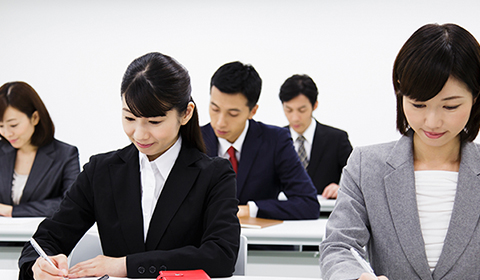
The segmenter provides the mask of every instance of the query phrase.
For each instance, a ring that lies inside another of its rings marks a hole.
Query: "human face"
[[[189,103],[186,113],[182,116],[179,116],[177,110],[173,109],[167,112],[165,116],[151,117],[147,118],[143,117],[137,117],[131,112],[126,103],[124,98],[122,98],[123,103],[122,110],[122,122],[124,131],[140,152],[146,155],[151,162],[156,159],[172,146],[177,141],[180,127],[188,122],[192,115],[194,106],[193,103]]]
[[[244,95],[240,93],[233,94],[223,93],[214,86],[212,86],[209,110],[211,125],[217,137],[225,139],[231,143],[235,142],[243,131],[247,120],[253,118],[258,107],[257,104],[251,111],[247,105],[248,101]]]
[[[407,97],[403,96],[403,107],[406,119],[411,128],[415,131],[415,136],[420,142],[414,140],[416,145],[426,145],[432,147],[441,147],[449,145],[460,145],[459,134],[464,128],[468,121],[474,100],[471,93],[465,84],[450,76],[441,91],[434,97],[426,101],[416,101]]]
[[[0,122],[0,133],[14,148],[19,149],[28,149],[34,147],[31,143],[31,138],[39,121],[39,116],[37,110],[33,113],[31,119],[24,113],[10,106],[8,106],[4,112],[3,121]]]
[[[310,124],[311,124],[313,111],[317,108],[318,104],[318,100],[313,106],[308,98],[304,94],[300,94],[292,99],[283,103],[283,108],[285,115],[289,121],[289,125],[293,130],[299,134],[303,134]]]

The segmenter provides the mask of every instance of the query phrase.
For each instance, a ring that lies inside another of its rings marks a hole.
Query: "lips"
[[[433,139],[437,139],[441,137],[445,134],[445,132],[441,133],[437,133],[433,132],[424,131],[424,133],[428,138]]]
[[[148,144],[144,144],[137,142],[136,143],[139,148],[143,148],[143,149],[151,147],[153,144],[154,143]]]
[[[226,131],[216,130],[217,135],[224,135],[228,133]]]

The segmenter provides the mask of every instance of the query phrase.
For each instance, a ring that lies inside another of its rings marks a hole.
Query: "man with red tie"
[[[314,185],[300,162],[287,129],[254,121],[253,118],[258,108],[257,102],[260,94],[262,81],[255,69],[250,65],[245,65],[238,61],[225,64],[214,73],[211,80],[210,101],[209,110],[211,122],[202,127],[202,132],[209,156],[218,156],[229,158],[234,169],[237,173],[237,196],[240,206],[239,216],[246,215],[256,217],[286,220],[303,219],[315,219],[319,217],[319,206]],[[277,199],[281,192],[285,193],[286,199]]]

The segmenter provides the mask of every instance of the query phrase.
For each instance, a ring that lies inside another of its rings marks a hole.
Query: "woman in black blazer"
[[[59,269],[55,268],[39,257],[30,245],[26,244],[19,261],[21,279],[31,279],[33,274],[36,279],[53,279],[58,275],[72,278],[105,275],[135,278],[156,278],[161,270],[204,269],[211,277],[223,277],[232,276],[239,244],[240,226],[237,218],[238,202],[235,196],[236,190],[235,173],[226,159],[210,158],[204,154],[204,146],[198,122],[198,115],[191,96],[190,79],[187,70],[173,59],[159,53],[149,53],[133,61],[127,69],[121,85],[123,129],[133,143],[120,150],[93,156],[78,177],[55,215],[41,223],[34,236]],[[96,221],[104,255],[78,264],[69,269],[66,258],[80,238]]]
[[[9,82],[0,87],[0,216],[10,217],[51,216],[58,207],[66,192],[80,172],[77,148],[54,139],[54,125],[44,104],[34,89],[25,82]]]

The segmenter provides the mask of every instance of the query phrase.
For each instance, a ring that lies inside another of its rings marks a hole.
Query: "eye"
[[[161,121],[149,121],[150,124],[157,125],[161,123]]]
[[[460,105],[456,105],[454,106],[444,106],[445,109],[449,110],[453,110],[457,109]]]
[[[18,126],[18,124],[15,124],[10,126],[12,128],[14,128]]]
[[[130,122],[135,121],[135,119],[130,117],[125,116],[125,119]]]
[[[418,109],[426,107],[424,104],[418,104],[412,103],[412,106],[416,108],[420,108]]]

